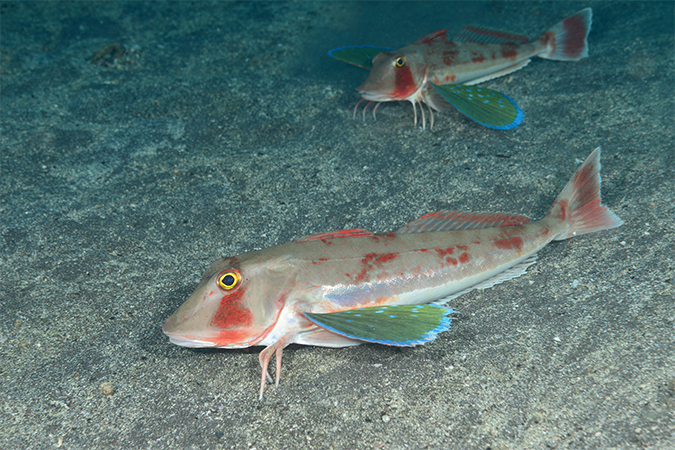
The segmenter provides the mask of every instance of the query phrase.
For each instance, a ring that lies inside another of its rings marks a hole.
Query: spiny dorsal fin
[[[426,44],[432,42],[436,40],[447,40],[447,29],[442,29],[428,34],[414,42],[416,44]]]
[[[296,240],[296,242],[305,242],[315,240],[320,240],[341,238],[348,237],[371,236],[374,234],[363,229],[350,229],[348,230],[342,230],[320,233],[308,235],[303,237]]]
[[[427,214],[405,225],[395,232],[402,233],[429,232],[468,229],[511,226],[522,225],[530,220],[527,216],[503,213],[499,212],[491,213],[481,213],[454,211],[440,211]]]
[[[451,308],[430,304],[422,305],[396,305],[369,307],[338,312],[321,314],[317,313],[304,313],[304,316],[317,325],[327,330],[342,336],[367,342],[396,346],[415,346],[434,340],[438,333],[449,330],[451,322],[449,315],[454,312]]]
[[[460,42],[485,43],[516,44],[524,44],[529,42],[529,38],[525,36],[507,33],[497,30],[468,26],[462,29],[453,39],[453,41]]]

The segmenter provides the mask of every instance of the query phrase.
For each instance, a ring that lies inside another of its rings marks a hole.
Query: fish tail
[[[592,20],[592,12],[591,8],[586,8],[556,24],[538,38],[538,42],[545,45],[545,52],[538,54],[541,58],[564,61],[574,61],[588,56],[588,50],[587,37],[590,31]]]
[[[600,147],[593,151],[582,165],[577,170],[557,198],[547,216],[567,224],[567,229],[559,234],[556,240],[562,240],[589,233],[614,228],[620,226],[624,223],[621,219],[606,207],[601,204]]]

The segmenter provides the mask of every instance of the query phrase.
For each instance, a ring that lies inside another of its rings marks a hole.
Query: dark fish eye
[[[224,272],[218,276],[217,283],[220,288],[224,290],[230,290],[234,288],[238,285],[241,280],[241,276],[239,272],[235,270],[232,270]]]
[[[398,57],[395,62],[396,67],[403,67],[405,64],[405,58],[403,57]]]

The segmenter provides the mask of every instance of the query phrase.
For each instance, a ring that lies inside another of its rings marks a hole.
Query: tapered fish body
[[[500,93],[490,90],[491,96],[477,95],[471,90],[465,92],[460,86],[472,85],[511,73],[525,66],[534,57],[563,61],[575,61],[588,56],[587,36],[590,30],[592,19],[591,9],[587,8],[560,22],[531,42],[527,37],[491,30],[467,27],[450,41],[446,29],[433,32],[411,44],[395,50],[384,49],[373,55],[372,48],[356,47],[345,47],[331,51],[330,56],[372,70],[367,79],[357,90],[366,102],[408,101],[413,104],[417,124],[417,111],[415,105],[420,104],[423,128],[426,123],[422,102],[428,105],[433,127],[433,116],[431,109],[441,111],[454,106],[469,117],[486,126],[498,129],[509,129],[518,125],[523,120],[523,113],[512,100]],[[510,103],[512,112],[499,111]],[[363,54],[368,50],[369,54],[364,59]]]
[[[394,232],[378,234],[359,229],[311,235],[286,244],[219,260],[212,264],[193,294],[164,324],[163,329],[175,344],[191,347],[241,348],[257,345],[267,346],[259,355],[263,370],[261,397],[270,358],[276,351],[278,383],[283,348],[292,343],[332,347],[341,347],[368,342],[412,346],[434,339],[437,333],[448,329],[450,310],[439,306],[425,307],[419,305],[443,303],[471,289],[483,289],[524,274],[528,266],[534,263],[538,251],[552,241],[619,226],[623,222],[600,203],[599,150],[595,150],[578,170],[557,198],[549,212],[543,219],[531,223],[526,216],[501,213],[469,213],[444,211],[427,214]]]

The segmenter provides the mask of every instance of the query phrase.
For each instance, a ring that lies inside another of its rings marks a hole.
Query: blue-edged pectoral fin
[[[331,313],[304,313],[305,317],[317,325],[329,331],[348,338],[373,343],[395,346],[415,346],[434,340],[440,332],[446,331],[450,328],[451,322],[449,315],[454,312],[451,308],[432,304],[422,305],[393,305],[363,308]]]
[[[372,70],[372,61],[375,56],[381,52],[394,50],[390,48],[383,48],[368,46],[358,46],[354,47],[341,47],[329,51],[328,55],[336,59],[368,70]]]
[[[430,83],[437,92],[448,102],[469,118],[489,128],[504,130],[512,129],[519,125],[524,120],[524,113],[515,102],[503,93],[482,87],[465,85],[437,85]]]

